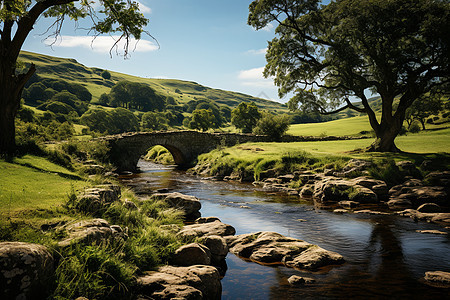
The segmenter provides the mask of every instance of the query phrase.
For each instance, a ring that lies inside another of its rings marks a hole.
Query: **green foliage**
[[[418,133],[420,130],[420,126],[416,123],[412,123],[412,124],[409,128],[409,132],[414,133]]]
[[[104,70],[101,74],[102,78],[103,78],[107,80],[111,79],[111,74],[108,70]]]
[[[166,130],[168,126],[167,123],[167,119],[166,119],[164,114],[156,112],[147,112],[145,113],[144,113],[141,120],[141,124],[142,130],[147,131],[149,131]]]
[[[43,101],[47,100],[48,98],[45,92],[44,91],[46,90],[46,86],[42,83],[41,82],[37,82],[32,84],[28,87],[28,88],[24,90],[22,95],[25,100],[27,103],[36,104]]]
[[[257,122],[261,116],[259,111],[254,102],[251,103],[241,102],[236,108],[232,110],[231,115],[231,121],[233,125],[240,129],[245,133],[251,133]]]
[[[160,111],[164,109],[165,105],[165,98],[155,93],[157,92],[148,85],[141,83],[136,82],[124,81],[120,81],[113,86],[109,95],[110,99],[109,105],[116,107],[121,106],[125,108],[135,109],[145,111]]]
[[[192,112],[192,117],[189,123],[189,128],[194,129],[205,131],[206,131],[210,128],[212,128],[214,120],[214,116],[212,110],[201,109],[197,109]]]
[[[253,130],[253,134],[263,135],[267,135],[272,138],[276,140],[280,140],[281,138],[286,132],[289,128],[290,124],[290,117],[287,115],[274,115],[267,112],[263,112],[261,118],[257,121],[256,125]]]
[[[123,299],[129,297],[129,289],[133,283],[136,267],[132,264],[124,260],[125,254],[123,248],[123,244],[111,245],[105,243],[101,245],[75,245],[64,249],[60,252],[61,258],[55,273],[56,279],[56,288],[53,295],[56,298],[60,298],[73,299],[81,296],[93,299]]]
[[[422,130],[425,130],[425,120],[432,115],[437,115],[442,108],[442,101],[439,96],[435,95],[422,95],[421,97],[415,100],[412,104],[406,111],[406,119],[410,128],[413,124],[414,119],[418,121],[422,124]]]
[[[374,178],[382,180],[386,182],[390,186],[402,183],[404,180],[404,176],[398,167],[395,163],[395,161],[391,159],[386,159],[388,160],[383,160],[372,167],[368,169],[370,175]]]
[[[80,120],[81,124],[88,126],[92,131],[97,131],[103,133],[115,134],[119,133],[135,131],[139,131],[139,121],[137,117],[130,111],[126,109],[122,108],[116,108],[109,111],[102,109],[94,108],[89,110],[83,114]]]
[[[404,118],[406,108],[422,95],[426,94],[436,87],[445,83],[445,74],[449,74],[448,54],[450,50],[450,39],[447,33],[450,23],[450,5],[447,1],[425,0],[410,1],[398,0],[387,1],[375,0],[362,1],[352,0],[332,1],[328,4],[323,5],[317,0],[293,1],[271,0],[255,0],[250,5],[249,10],[248,23],[258,30],[273,22],[277,24],[276,36],[269,44],[266,56],[267,62],[264,72],[265,77],[273,76],[281,97],[291,92],[295,94],[288,103],[290,108],[324,113],[332,109],[350,108],[367,114],[379,141],[371,146],[374,151],[396,151],[394,140],[401,128]],[[366,90],[380,94],[382,104],[382,114],[387,117],[378,120],[365,95]],[[361,99],[363,107],[351,104],[348,97],[357,97]],[[399,104],[397,110],[393,110],[394,97],[399,97]]]
[[[153,147],[150,149],[145,157],[146,160],[150,160],[161,164],[171,165],[175,163],[172,155],[167,149],[162,146],[157,146]]]

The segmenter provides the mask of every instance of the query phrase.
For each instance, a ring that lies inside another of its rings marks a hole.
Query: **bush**
[[[101,75],[102,77],[107,80],[111,79],[111,75],[109,71],[105,70],[101,73]]]
[[[266,135],[270,137],[275,140],[280,140],[282,136],[286,133],[290,125],[290,117],[287,115],[278,115],[276,116],[270,113],[262,112],[262,117],[258,120],[254,129],[253,130],[254,134],[262,135]]]
[[[410,126],[409,131],[409,132],[414,133],[418,133],[420,131],[420,127],[419,124],[415,123],[414,123]]]

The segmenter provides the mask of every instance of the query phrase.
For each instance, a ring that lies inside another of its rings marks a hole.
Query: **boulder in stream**
[[[230,225],[223,223],[217,219],[212,222],[200,223],[197,222],[203,222],[203,219],[201,219],[194,224],[184,226],[178,233],[179,236],[191,238],[207,236],[227,236],[234,235],[236,231],[234,227]]]
[[[446,288],[450,288],[450,274],[449,272],[437,271],[430,271],[425,273],[425,282],[435,287]]]
[[[249,259],[259,263],[278,263],[291,267],[312,270],[317,269],[324,266],[341,264],[345,262],[344,258],[339,254],[322,248],[304,241],[284,236],[278,233],[272,232],[258,232],[250,234],[244,234],[236,236],[226,237],[227,242],[231,252],[241,257]]]

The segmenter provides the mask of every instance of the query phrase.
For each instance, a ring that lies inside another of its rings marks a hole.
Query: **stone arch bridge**
[[[192,165],[200,154],[208,152],[222,145],[227,147],[242,143],[251,142],[268,142],[272,140],[266,136],[257,136],[249,134],[215,133],[206,133],[195,131],[169,131],[167,132],[145,132],[129,133],[104,137],[99,139],[106,141],[110,148],[109,159],[112,164],[116,166],[118,171],[136,171],[137,167],[137,163],[141,156],[146,154],[151,147],[158,145],[164,146],[172,155],[176,164],[182,167],[188,167]]]

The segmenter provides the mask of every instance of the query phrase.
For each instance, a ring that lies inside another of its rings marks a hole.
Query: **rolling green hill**
[[[254,102],[259,108],[275,112],[288,112],[287,107],[280,103],[263,99],[240,93],[210,88],[194,82],[170,79],[161,79],[143,78],[116,72],[108,70],[112,75],[110,80],[106,80],[100,75],[104,70],[99,68],[91,67],[87,67],[79,63],[74,59],[61,58],[34,53],[30,52],[22,51],[19,60],[25,64],[34,63],[37,69],[36,74],[42,78],[54,78],[63,79],[69,82],[83,85],[90,91],[93,97],[92,103],[95,104],[101,94],[108,93],[113,85],[119,81],[124,80],[148,84],[152,88],[159,94],[163,96],[172,96],[179,104],[183,104],[193,100],[199,100],[208,99],[213,101],[220,105],[224,105],[228,106],[232,109],[237,106],[240,102]]]

